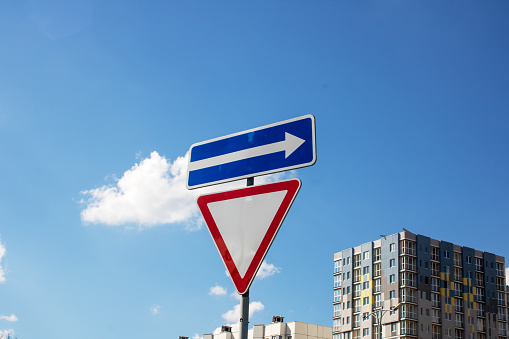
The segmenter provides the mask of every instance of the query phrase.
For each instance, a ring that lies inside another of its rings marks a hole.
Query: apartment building
[[[479,339],[507,339],[508,323],[508,290],[505,279],[505,258],[497,255],[411,233],[407,230],[355,247],[334,254],[333,325],[333,339],[357,339],[380,338],[380,328],[382,338]]]
[[[279,316],[272,316],[272,324],[255,324],[252,328],[248,330],[248,339],[332,339],[332,329],[331,327],[305,323],[296,321],[285,323],[283,317]],[[204,334],[202,339],[240,339],[240,331],[232,331],[231,326],[222,326],[220,334]]]

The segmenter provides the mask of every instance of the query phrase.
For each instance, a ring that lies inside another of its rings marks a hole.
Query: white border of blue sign
[[[221,137],[216,138],[192,144],[189,150],[189,156],[187,173],[186,178],[186,185],[187,189],[194,189],[243,179],[258,176],[290,170],[314,165],[317,159],[316,146],[316,132],[315,117],[311,114],[302,116],[287,120],[251,129]],[[241,135],[285,124],[304,119],[311,119],[312,149],[312,160],[308,162],[302,163],[296,165],[278,168],[265,171],[257,172],[210,182],[189,186],[189,170],[191,163],[191,157],[193,148],[198,146]]]

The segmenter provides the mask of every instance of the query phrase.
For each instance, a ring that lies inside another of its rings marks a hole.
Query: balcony
[[[416,284],[415,280],[411,279],[402,279],[401,282],[401,286],[404,287],[416,287],[417,284]]]
[[[418,336],[417,335],[417,329],[403,328],[401,330],[401,334],[404,335]]]
[[[402,266],[402,270],[407,270],[411,271],[416,272],[416,265],[412,263],[402,263],[401,268]]]
[[[402,318],[406,318],[410,319],[417,320],[417,317],[416,312],[404,311],[401,312],[401,316]]]
[[[410,255],[414,256],[416,255],[416,251],[415,248],[403,247],[401,249],[401,253],[399,254],[404,255]]]
[[[401,302],[417,303],[417,298],[414,296],[405,295],[401,296]]]

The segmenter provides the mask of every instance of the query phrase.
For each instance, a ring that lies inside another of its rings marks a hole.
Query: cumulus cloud
[[[0,320],[4,320],[10,322],[17,322],[18,320],[18,318],[13,314],[9,315],[11,316],[0,315]]]
[[[236,305],[232,309],[226,312],[220,316],[226,321],[227,325],[232,327],[232,331],[239,331],[240,325],[240,321],[239,323],[241,312],[240,303]],[[249,318],[251,318],[254,313],[262,311],[264,309],[264,305],[258,301],[253,302],[249,303]],[[214,335],[220,333],[221,327],[219,327],[214,331]]]
[[[154,305],[154,306],[150,308],[150,310],[151,314],[155,316],[156,315],[158,314],[161,307],[161,306],[158,305]]]
[[[187,172],[188,154],[183,157],[179,157],[172,162],[154,151],[148,158],[142,159],[123,174],[114,185],[104,185],[98,188],[85,190],[80,193],[85,197],[80,202],[85,206],[81,213],[81,218],[84,223],[102,224],[112,226],[135,224],[141,228],[164,224],[184,224],[191,230],[201,229],[203,222],[196,204],[197,196],[207,193],[245,187],[245,181],[239,181],[192,190],[187,190],[185,184]],[[289,175],[282,173],[256,178],[256,184],[261,184],[278,180]]]
[[[8,336],[6,335],[14,336],[14,330],[12,329],[8,329],[6,330],[0,330],[0,338],[3,338]]]
[[[275,265],[267,263],[263,261],[257,273],[257,278],[263,279],[274,275],[281,272],[281,268],[275,266]]]
[[[215,286],[210,288],[209,295],[213,295],[220,296],[225,295],[227,294],[227,290],[221,286],[217,285]]]
[[[5,269],[3,265],[2,264],[2,260],[5,255],[6,251],[5,246],[0,240],[0,283],[6,282],[5,281]]]
[[[201,337],[196,333],[195,332],[192,338],[195,339],[200,339],[203,337]]]

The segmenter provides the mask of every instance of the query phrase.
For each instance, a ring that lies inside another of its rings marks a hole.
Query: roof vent
[[[273,316],[272,319],[272,323],[280,323],[284,322],[284,317],[280,316]]]
[[[221,330],[222,334],[224,332],[231,332],[232,330],[233,329],[229,326],[221,326]]]

